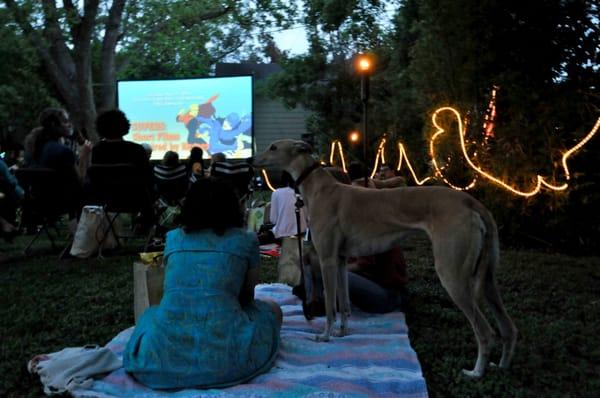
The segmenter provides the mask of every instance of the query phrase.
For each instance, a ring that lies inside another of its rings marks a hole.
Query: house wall
[[[254,105],[254,131],[255,153],[260,153],[266,149],[274,141],[280,139],[301,139],[301,135],[306,133],[306,120],[308,116],[308,112],[300,107],[293,109],[288,109],[280,102],[258,97]]]

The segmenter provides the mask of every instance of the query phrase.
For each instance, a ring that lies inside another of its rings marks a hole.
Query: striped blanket
[[[382,315],[366,314],[355,309],[349,320],[350,335],[342,338],[333,337],[330,343],[315,343],[314,335],[324,328],[324,317],[309,322],[303,317],[300,302],[291,292],[291,288],[281,284],[257,285],[256,298],[270,298],[281,305],[284,314],[279,357],[270,371],[253,379],[249,383],[220,390],[185,390],[170,392],[152,390],[139,384],[121,368],[94,382],[85,390],[80,389],[73,392],[74,397],[135,397],[154,398],[161,397],[184,398],[235,397],[322,397],[327,398],[356,397],[427,397],[427,390],[417,357],[409,342],[404,314],[399,312]],[[129,328],[117,335],[107,346],[120,358],[133,328]]]

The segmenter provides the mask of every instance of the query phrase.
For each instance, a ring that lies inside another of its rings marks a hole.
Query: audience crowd
[[[147,192],[152,204],[139,210],[132,220],[144,229],[160,224],[164,238],[165,293],[160,304],[147,310],[140,319],[124,354],[124,367],[139,381],[153,388],[221,387],[243,382],[270,369],[276,356],[282,319],[281,309],[274,303],[254,300],[254,287],[258,282],[259,250],[257,234],[244,231],[244,211],[241,198],[248,194],[254,170],[245,162],[229,162],[223,153],[212,154],[209,167],[205,168],[202,148],[193,146],[186,162],[182,162],[177,152],[167,151],[159,163],[151,162],[152,147],[147,144],[141,145],[125,139],[130,130],[130,122],[121,110],[109,110],[97,115],[96,128],[100,140],[92,146],[81,131],[75,132],[67,111],[49,107],[39,114],[39,125],[24,139],[22,156],[0,158],[0,237],[10,242],[19,231],[33,231],[42,221],[28,205],[29,196],[37,194],[27,170],[46,170],[53,178],[48,186],[64,206],[64,212],[75,226],[84,205],[97,202],[102,195],[96,181],[101,172],[112,167],[125,167],[136,171],[136,187]],[[351,301],[366,312],[388,312],[405,305],[407,276],[405,263],[400,247],[379,255],[349,260]],[[279,281],[295,287],[302,284],[296,243],[311,226],[302,209],[300,215],[300,235],[296,226],[294,182],[290,175],[284,175],[282,186],[272,194],[270,211],[271,241],[284,245],[279,266]],[[382,188],[404,185],[404,180],[383,166],[375,179],[364,178],[364,168],[352,163],[349,174],[334,168],[328,169],[340,182]],[[165,214],[177,214],[177,219],[166,220]],[[199,341],[207,343],[199,350]],[[0,142],[0,154],[5,150]]]

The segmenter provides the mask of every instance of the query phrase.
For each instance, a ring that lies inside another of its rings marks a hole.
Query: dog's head
[[[315,161],[311,157],[312,149],[310,145],[302,141],[287,139],[275,141],[262,153],[252,158],[250,162],[257,167],[276,167],[289,172],[296,166],[303,167],[307,161],[311,163]]]

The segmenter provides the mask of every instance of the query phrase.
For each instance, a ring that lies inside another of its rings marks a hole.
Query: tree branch
[[[84,0],[84,13],[81,21],[78,38],[82,44],[89,46],[91,45],[91,38],[94,26],[95,26],[97,14],[98,12],[99,0]]]
[[[78,28],[81,22],[81,17],[78,10],[73,3],[72,0],[63,0],[64,8],[66,12],[67,21],[70,27],[71,37],[75,38],[78,34]]]
[[[181,25],[188,28],[197,23],[220,17],[232,11],[232,7],[228,6],[220,9],[210,10],[204,13],[190,15],[185,18],[185,20],[181,19]],[[156,23],[145,33],[146,37],[151,37],[164,29],[165,26],[172,21],[163,18],[159,23]],[[131,45],[128,52],[139,52],[143,46],[151,40],[138,40]],[[239,48],[244,44],[240,42],[232,49],[212,58],[218,61]],[[126,57],[116,66],[116,70],[122,70],[129,64],[130,60]]]
[[[201,22],[218,18],[232,11],[232,7],[229,6],[224,8],[219,9],[211,10],[199,15],[190,15],[185,18],[181,20],[182,25],[187,28],[191,28],[192,26],[196,25]]]
[[[77,73],[76,84],[80,102],[79,111],[77,116],[78,126],[86,129],[93,142],[96,138],[94,122],[96,116],[96,108],[93,91],[91,65],[92,67],[91,45],[93,32],[96,22],[99,5],[99,0],[85,0],[83,15],[77,31],[77,35],[74,39],[74,51],[76,71]]]
[[[220,61],[228,55],[238,50],[244,43],[240,40],[230,48],[229,49],[224,51],[213,57],[211,57],[209,61],[211,66],[212,65],[217,63]]]
[[[102,63],[100,80],[102,85],[99,107],[103,109],[113,107],[115,102],[115,89],[116,71],[115,63],[116,53],[116,46],[121,36],[120,30],[122,23],[122,17],[126,0],[114,0],[109,11],[108,19],[105,24],[105,32],[102,45]]]
[[[14,0],[3,0],[7,7],[12,13],[17,23],[23,31],[28,39],[32,44],[43,62],[51,79],[56,86],[58,91],[65,102],[68,108],[72,108],[77,102],[77,97],[75,89],[70,78],[73,75],[70,75],[60,68],[50,51],[45,39],[28,21],[26,16]]]
[[[66,44],[66,41],[58,21],[56,5],[54,0],[44,0],[42,3],[45,22],[44,35],[48,40],[52,57],[64,74],[67,79],[72,80],[75,73],[75,66],[69,49]]]

